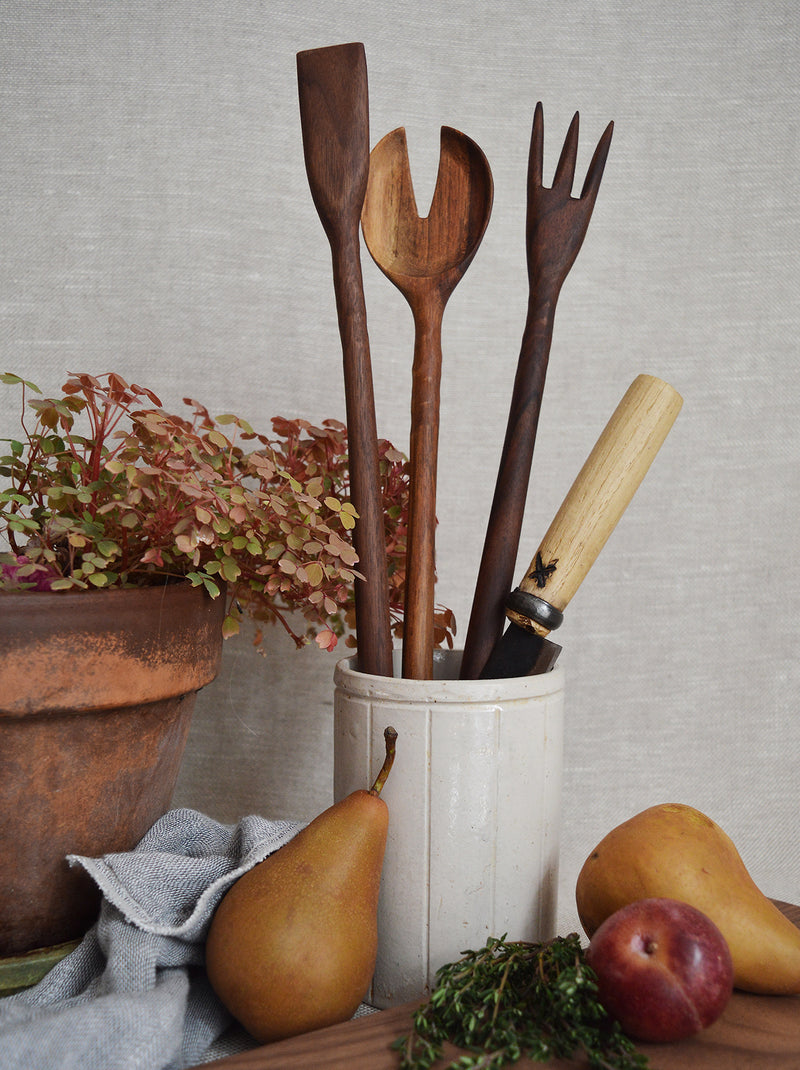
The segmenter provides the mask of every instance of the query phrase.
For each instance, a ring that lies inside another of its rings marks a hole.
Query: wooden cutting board
[[[798,1070],[800,1066],[800,997],[759,996],[735,992],[723,1015],[712,1027],[690,1040],[670,1045],[640,1045],[640,1050],[648,1056],[651,1070]],[[412,1003],[233,1056],[204,1065],[227,1070],[358,1070],[397,1070],[399,1056],[390,1049],[391,1042],[408,1031],[411,1016],[418,1003]],[[524,1059],[514,1065],[521,1070],[576,1070],[587,1065],[585,1061],[555,1060],[543,1064]],[[800,928],[800,906],[777,903],[786,915]],[[446,1053],[448,1060],[458,1057],[459,1050],[451,1047]]]

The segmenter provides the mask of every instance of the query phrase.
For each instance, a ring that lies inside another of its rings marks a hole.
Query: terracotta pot
[[[170,805],[198,690],[215,678],[220,666],[225,597],[212,600],[203,590],[180,583],[140,589],[51,594],[34,592],[0,595],[0,956],[10,956],[68,941],[83,934],[96,917],[100,894],[82,870],[69,868],[65,855],[72,853],[93,856],[131,849]]]

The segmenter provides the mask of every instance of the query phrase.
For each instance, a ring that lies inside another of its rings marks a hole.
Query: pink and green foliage
[[[111,373],[98,378],[87,374],[70,375],[59,398],[27,397],[40,389],[12,373],[0,376],[2,383],[23,388],[22,436],[8,441],[10,453],[0,458],[0,536],[9,546],[0,556],[0,590],[82,590],[150,584],[185,577],[217,597],[225,585],[231,602],[224,629],[227,635],[237,633],[242,614],[256,621],[256,643],[261,643],[261,626],[280,621],[299,647],[313,637],[322,648],[331,649],[352,623],[352,589],[358,563],[350,535],[358,518],[348,498],[347,435],[343,423],[327,419],[319,428],[302,419],[272,418],[272,435],[259,434],[242,418],[228,414],[212,418],[205,406],[187,397],[185,417],[166,412],[154,392]],[[402,634],[409,468],[402,454],[382,440],[380,458],[389,569],[390,600],[395,634]],[[449,609],[437,611],[437,640],[450,642],[455,623]],[[290,619],[298,610],[306,620],[301,634]],[[26,409],[36,415],[30,429],[26,424]]]

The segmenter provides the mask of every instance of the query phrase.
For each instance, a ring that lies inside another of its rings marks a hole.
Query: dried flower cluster
[[[165,412],[157,395],[112,373],[97,378],[87,374],[70,375],[59,398],[27,397],[41,392],[35,385],[9,373],[0,382],[23,388],[22,436],[8,441],[9,453],[0,458],[0,534],[10,549],[0,555],[0,591],[43,589],[56,591],[142,585],[184,576],[217,597],[225,587],[231,600],[224,633],[236,633],[243,613],[260,625],[279,621],[299,646],[313,636],[323,649],[332,649],[352,618],[352,587],[358,561],[350,536],[357,517],[348,497],[347,436],[343,423],[328,419],[318,428],[303,420],[272,419],[272,436],[257,433],[245,420],[229,414],[213,418],[201,403],[186,398],[187,417]],[[408,467],[402,455],[387,441],[380,442],[380,456],[394,632],[401,633],[405,575],[405,541],[408,495]],[[452,614],[443,609],[437,613],[438,639],[451,641]],[[298,635],[289,617],[298,610],[306,620],[306,631]],[[35,423],[27,429],[25,409],[35,412]]]

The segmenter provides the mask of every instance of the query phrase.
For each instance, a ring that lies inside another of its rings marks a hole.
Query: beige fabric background
[[[630,381],[643,370],[669,379],[685,397],[684,410],[642,488],[569,610],[562,632],[568,687],[561,910],[561,929],[575,927],[572,887],[583,857],[610,827],[656,801],[681,800],[709,812],[732,835],[764,891],[786,899],[800,898],[798,635],[800,588],[796,554],[800,507],[798,208],[799,11],[794,0],[741,0],[432,2],[163,0],[5,0],[0,9],[0,202],[3,206],[0,282],[2,364],[56,391],[68,371],[117,371],[154,388],[170,406],[186,395],[265,424],[272,415],[344,416],[341,367],[327,245],[305,181],[297,104],[295,51],[359,39],[367,46],[373,140],[405,124],[421,204],[432,193],[441,123],[462,129],[481,144],[494,170],[496,206],[482,248],[446,311],[439,496],[439,594],[466,627],[528,296],[524,254],[525,173],[533,107],[544,101],[548,178],[573,111],[581,110],[580,176],[608,119],[617,122],[613,145],[589,235],[560,299],[519,566],[525,566],[585,456]],[[201,697],[176,800],[228,821],[249,812],[308,819],[331,801],[332,655],[295,650],[276,632],[265,661],[244,640],[227,643],[222,675]],[[407,305],[364,254],[379,430],[407,449],[412,327]],[[16,409],[3,397],[0,430],[12,430]]]

